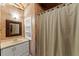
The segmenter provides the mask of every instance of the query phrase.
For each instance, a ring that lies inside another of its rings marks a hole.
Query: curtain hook
[[[56,7],[59,8],[59,6]]]
[[[65,4],[62,5],[65,6]]]
[[[50,10],[55,10],[53,8]]]

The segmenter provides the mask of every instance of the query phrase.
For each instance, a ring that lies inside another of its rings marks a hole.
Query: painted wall
[[[38,5],[40,4],[32,4],[34,3],[30,4],[29,5],[25,10],[24,13],[25,18],[32,17],[32,34],[33,32],[32,36],[32,40],[30,42],[30,53],[33,55],[35,55],[35,34],[36,36],[35,31],[36,33],[35,24],[35,15],[39,13],[40,13],[41,10],[44,10]]]
[[[1,24],[0,22],[1,27],[0,28],[1,28],[0,31],[1,33],[0,38],[3,40],[8,39],[12,39],[10,40],[18,38],[16,39],[18,39],[23,37],[24,35],[24,31],[23,30],[24,30],[22,27],[22,33],[22,35],[20,36],[8,37],[6,37],[6,21],[7,19],[10,20],[22,22],[22,25],[23,28],[24,26],[23,21],[24,16],[23,12],[25,12],[21,10],[16,8],[13,6],[7,4],[2,6],[1,4],[0,14],[1,12],[0,18],[1,16],[0,20]],[[15,19],[12,17],[12,13],[16,13],[19,14],[19,19]]]

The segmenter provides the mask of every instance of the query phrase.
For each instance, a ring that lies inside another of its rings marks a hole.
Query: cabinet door
[[[1,52],[1,56],[14,56],[14,52],[13,51],[14,47],[7,47],[9,48],[2,49]]]
[[[29,42],[24,42],[24,43],[16,45],[15,48],[16,48],[15,51],[15,56],[20,56],[24,54],[25,55],[29,54]]]

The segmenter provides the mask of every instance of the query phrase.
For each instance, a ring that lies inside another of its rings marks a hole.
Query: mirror
[[[19,22],[7,20],[6,23],[6,36],[8,37],[12,36],[16,36],[21,35],[22,30],[21,29],[22,27],[21,22]]]

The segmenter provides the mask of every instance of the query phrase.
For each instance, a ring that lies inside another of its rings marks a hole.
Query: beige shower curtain
[[[79,55],[79,50],[78,52],[79,48],[79,4],[64,4],[66,5],[62,7],[60,6],[59,8],[55,8],[54,10],[49,9],[51,10],[44,12],[39,15],[36,15],[36,19],[38,22],[37,29],[38,27],[38,29],[36,37],[36,54],[40,56],[66,56]]]

